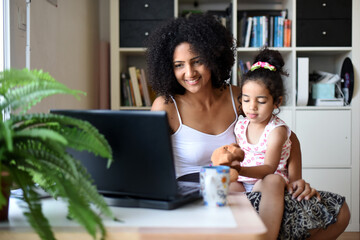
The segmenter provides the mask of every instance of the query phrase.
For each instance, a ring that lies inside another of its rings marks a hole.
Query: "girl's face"
[[[266,125],[269,121],[272,115],[273,110],[277,107],[269,91],[264,84],[259,81],[248,81],[243,85],[242,90],[242,96],[241,100],[243,112],[250,121],[250,122],[260,124],[264,124]]]
[[[199,91],[203,87],[209,84],[211,85],[211,71],[205,65],[200,58],[200,56],[191,51],[190,44],[185,42],[178,45],[175,49],[173,56],[173,67],[175,76],[180,85],[181,85],[188,91],[194,93]]]

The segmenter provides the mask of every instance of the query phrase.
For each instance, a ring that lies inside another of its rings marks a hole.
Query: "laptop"
[[[80,160],[92,177],[99,193],[103,195],[109,206],[136,207],[162,209],[173,209],[201,198],[199,183],[180,182],[176,180],[174,161],[169,126],[166,112],[141,110],[51,110],[50,112],[56,114],[61,114],[88,121],[102,133],[108,141],[112,148],[114,161],[111,166],[107,168],[107,159],[102,158],[86,151],[75,151],[71,149],[69,151],[76,159]]]

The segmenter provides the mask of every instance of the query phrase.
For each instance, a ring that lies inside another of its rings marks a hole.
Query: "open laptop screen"
[[[105,136],[112,148],[114,161],[109,169],[106,168],[107,161],[85,151],[71,151],[71,154],[77,159],[81,161],[93,178],[99,192],[103,194],[108,194],[118,196],[131,196],[143,198],[164,200],[174,198],[177,193],[177,187],[169,127],[166,112],[141,111],[105,110],[51,110],[51,113],[61,114],[89,121],[92,124]]]

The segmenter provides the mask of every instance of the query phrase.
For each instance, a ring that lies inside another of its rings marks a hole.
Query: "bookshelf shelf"
[[[348,53],[352,51],[352,47],[297,47],[294,49],[298,52],[307,52],[313,54],[318,54],[329,55],[343,53]]]
[[[312,51],[321,52],[339,52],[344,51],[344,52],[353,50],[352,49],[352,47],[296,47],[296,50],[299,51],[303,51],[314,52]]]
[[[295,106],[296,110],[303,110],[310,111],[327,110],[332,110],[347,111],[351,110],[351,107],[349,106],[334,107],[334,106],[304,106]]]
[[[240,52],[255,52],[255,53],[259,51],[259,48],[253,47],[237,47],[237,51]],[[275,49],[281,52],[290,52],[294,49],[291,47],[271,47],[271,49]]]
[[[297,46],[297,37],[296,26],[301,22],[297,18],[297,0],[174,0],[174,17],[180,16],[183,10],[197,10],[206,11],[211,10],[224,11],[229,7],[230,18],[228,22],[233,35],[238,39],[238,28],[240,16],[237,12],[247,10],[281,10],[286,9],[288,18],[292,20],[291,31],[291,47],[271,47],[280,51],[285,61],[285,68],[290,75],[284,81],[286,92],[286,101],[279,115],[287,122],[297,135],[302,143],[303,161],[303,177],[318,189],[336,192],[345,195],[352,214],[351,222],[347,230],[352,231],[359,231],[359,194],[360,124],[359,74],[360,70],[360,27],[360,15],[355,11],[360,9],[360,1],[352,0],[352,27],[351,46],[338,46],[334,47],[312,46],[307,47]],[[297,61],[297,57],[309,57],[309,72],[320,70],[340,74],[341,67],[344,59],[348,57],[352,59],[355,75],[355,87],[351,105],[347,106],[297,106]],[[150,107],[123,107],[121,101],[120,74],[128,69],[128,67],[134,65],[140,68],[145,68],[145,48],[139,47],[121,47],[119,43],[120,39],[120,21],[119,10],[120,0],[110,0],[111,76],[111,110],[137,110],[150,109]],[[237,47],[235,64],[233,69],[231,82],[236,85],[238,81],[238,71],[239,61],[252,61],[259,49],[258,47]],[[345,177],[339,178],[336,184],[328,183],[318,178],[317,174],[329,179],[333,174]],[[340,128],[349,135],[346,140],[340,142],[334,129]],[[339,152],[346,158],[346,165],[341,158],[337,159]],[[319,153],[325,153],[326,162]],[[313,4],[320,2],[313,0]]]
[[[146,50],[145,48],[119,48],[119,51],[122,53],[129,53],[134,54],[138,53],[140,54],[144,54]]]

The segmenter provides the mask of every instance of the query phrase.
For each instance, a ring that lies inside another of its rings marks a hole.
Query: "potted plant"
[[[88,122],[81,120],[61,115],[46,113],[28,113],[29,109],[46,97],[55,94],[69,94],[79,98],[84,92],[70,89],[54,79],[47,73],[36,70],[23,70],[11,69],[0,73],[0,181],[2,181],[0,195],[0,210],[8,203],[8,199],[4,196],[4,182],[10,180],[11,184],[23,190],[24,214],[32,227],[37,233],[41,239],[48,240],[55,238],[48,221],[42,212],[41,203],[35,187],[40,187],[56,199],[60,199],[66,202],[68,206],[68,216],[78,222],[95,238],[99,229],[104,239],[106,231],[99,213],[112,217],[112,214],[102,196],[98,192],[85,168],[67,152],[66,148],[72,148],[78,150],[85,150],[108,159],[108,167],[112,161],[112,153],[111,148],[102,134]],[[5,116],[10,108],[12,113]]]

